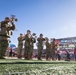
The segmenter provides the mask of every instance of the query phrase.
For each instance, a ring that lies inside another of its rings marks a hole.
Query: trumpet
[[[12,22],[16,21],[17,23],[18,20],[15,15],[11,15],[10,18],[10,22]]]
[[[32,36],[32,38],[37,38],[36,33],[33,33]]]
[[[13,34],[11,29],[10,31],[9,28],[10,27],[14,25],[15,24],[11,24],[15,21],[17,22],[18,20],[15,15],[11,15],[10,19],[9,17],[9,22],[7,28],[7,32],[6,30],[7,36],[11,37],[10,36]]]

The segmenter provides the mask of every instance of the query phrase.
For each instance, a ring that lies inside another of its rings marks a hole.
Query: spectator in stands
[[[74,50],[75,62],[76,60],[76,46]]]
[[[66,50],[66,60],[64,61],[70,61],[70,55],[69,51]]]
[[[10,48],[9,53],[9,57],[12,57],[12,48]]]
[[[61,52],[59,47],[57,50],[58,61],[59,60],[61,60]]]

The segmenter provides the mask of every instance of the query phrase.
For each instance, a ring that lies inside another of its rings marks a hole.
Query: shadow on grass
[[[0,60],[0,64],[76,64],[76,62],[72,61],[42,61],[38,60],[40,61],[36,60],[23,60],[11,59],[13,60],[7,59],[9,60],[6,59],[4,60]]]

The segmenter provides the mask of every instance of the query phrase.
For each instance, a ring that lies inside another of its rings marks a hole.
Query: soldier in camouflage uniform
[[[8,38],[11,38],[9,36],[9,32],[10,30],[14,30],[15,29],[15,25],[14,25],[13,21],[11,21],[7,16],[4,21],[1,21],[0,26],[0,59],[4,59],[5,53],[7,49],[8,45]],[[10,22],[12,26],[9,26],[8,23]]]
[[[43,33],[42,35],[41,33],[39,38],[37,38],[38,43],[37,47],[38,45],[38,60],[41,60],[41,58],[43,47],[43,43],[45,40],[43,37]]]
[[[27,30],[27,33],[24,37],[25,43],[24,47],[25,46],[24,54],[24,58],[28,60],[30,60],[31,59],[33,46],[34,41],[31,35],[31,31],[29,30]]]
[[[56,43],[54,38],[53,41],[51,43],[51,50],[52,56],[52,60],[55,60],[55,53],[57,44]]]
[[[20,34],[20,37],[18,37],[18,58],[21,58],[21,56],[23,45],[23,34]]]
[[[32,59],[33,52],[34,46],[35,41],[36,43],[35,35],[33,34],[31,39],[32,45],[31,43],[31,48],[30,53],[31,51],[30,59]]]
[[[46,49],[46,59],[47,61],[50,56],[50,45],[49,40],[50,39],[46,38],[46,43],[45,41]]]

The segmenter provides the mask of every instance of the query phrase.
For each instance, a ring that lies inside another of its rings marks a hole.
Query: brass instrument
[[[15,20],[17,23],[18,20],[15,15],[11,15],[10,20],[10,21],[14,22]]]
[[[9,27],[13,26],[10,24],[14,22],[14,21],[17,22],[18,20],[15,15],[11,15],[9,21],[10,22],[8,26]],[[10,37],[13,33],[12,34],[12,30],[9,30],[7,35]]]
[[[37,38],[36,33],[34,33],[31,35],[33,36],[31,37],[36,39]]]

